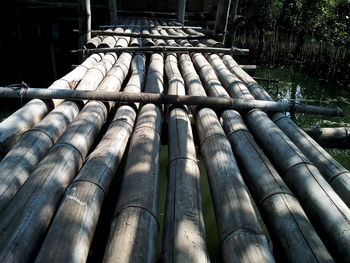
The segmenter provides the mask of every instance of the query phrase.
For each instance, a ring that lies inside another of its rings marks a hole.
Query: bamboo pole
[[[338,127],[336,128],[303,128],[303,132],[304,131],[319,144],[324,147],[329,148],[335,148],[350,149],[350,128],[348,127]]]
[[[79,0],[78,2],[79,22],[79,47],[82,49],[87,42],[91,37],[91,32],[90,34],[91,28],[91,13],[90,0]]]
[[[278,126],[289,138],[310,160],[316,166],[327,181],[348,206],[350,208],[350,172],[346,169],[321,147],[289,118],[282,114],[276,114],[271,118]],[[270,96],[261,86],[256,83],[256,81],[238,67],[236,62],[229,56],[223,56],[223,62],[227,65],[228,69],[238,76],[247,86],[249,90],[256,99],[263,100],[273,100]]]
[[[99,102],[89,102],[83,109],[75,121],[66,131],[38,165],[24,185],[20,189],[4,211],[0,220],[0,226],[2,230],[0,237],[0,262],[28,262],[33,256],[39,245],[63,194],[65,189],[74,177],[81,166],[95,138],[99,132],[104,122],[107,115],[107,109],[103,103]]]
[[[123,105],[117,111],[105,135],[94,151],[92,152],[77,176],[67,189],[64,197],[51,225],[35,262],[85,262],[87,258],[90,246],[96,227],[99,215],[105,195],[108,191],[112,179],[124,153],[129,138],[131,134],[136,116],[135,108],[128,105]],[[145,78],[145,58],[141,55],[136,55],[132,62],[131,76],[124,91],[141,93]],[[85,228],[85,232],[80,230]],[[123,80],[118,78],[119,82]],[[61,253],[57,253],[58,249]],[[83,207],[81,203],[85,204]]]
[[[216,34],[223,34],[223,38],[222,43],[225,43],[227,27],[228,20],[230,8],[231,0],[218,0],[218,5],[216,15],[215,28]]]
[[[278,174],[261,149],[258,147],[253,138],[246,128],[238,112],[230,110],[226,110],[220,115],[223,120],[224,127],[236,156],[238,157],[244,169],[246,178],[249,183],[249,187],[263,213],[275,242],[281,247],[283,253],[289,262],[331,262],[332,258],[308,220],[300,205]],[[235,96],[247,99],[252,99],[250,94],[241,89],[240,84],[226,78],[227,72],[222,68],[214,67],[214,70],[202,54],[196,54],[192,56],[194,63],[199,70],[203,82],[210,96],[214,96],[229,97],[229,95],[221,85],[222,82],[228,92],[233,92],[228,87],[235,90]],[[210,55],[209,62],[215,55]]]
[[[195,116],[197,129],[200,140],[201,150],[205,160],[218,226],[222,253],[224,262],[274,262],[267,240],[259,225],[251,202],[232,152],[230,144],[227,139],[215,112],[207,108],[202,108],[197,111]],[[205,95],[205,93],[198,75],[196,73],[188,54],[183,54],[180,56],[181,68],[189,94],[194,95]]]
[[[134,132],[131,138],[129,153],[118,201],[113,220],[108,242],[104,257],[104,262],[154,262],[156,253],[156,244],[158,228],[157,210],[158,202],[159,174],[159,161],[160,137],[162,118],[162,110],[157,106],[153,104],[146,104],[141,109],[139,113]],[[159,54],[152,54],[150,63],[147,75],[145,88],[147,92],[161,93],[163,90],[163,66],[164,68],[163,56]]]
[[[99,36],[96,36],[88,40],[88,41],[85,45],[86,48],[89,49],[97,48],[102,42],[104,38],[104,36],[103,36],[97,35]]]
[[[179,22],[183,25],[184,25],[185,15],[186,4],[186,0],[178,0],[178,6],[177,17]]]
[[[117,0],[108,0],[109,7],[109,11],[110,21],[111,25],[116,25],[117,23]]]
[[[43,159],[47,152],[53,145],[79,113],[79,107],[75,102],[65,101],[47,115],[44,119],[31,129],[25,132],[17,142],[0,162],[0,213],[3,211],[16,193],[25,182],[38,163]]]
[[[20,189],[4,211],[3,216],[0,220],[0,227],[4,230],[0,238],[0,261],[5,262],[10,261],[25,262],[32,258],[34,253],[38,248],[39,243],[43,237],[65,189],[74,177],[81,166],[95,138],[99,132],[107,116],[108,108],[101,102],[92,101],[87,103],[75,121],[60,138],[37,167],[31,174],[26,182]],[[104,76],[111,67],[116,56],[117,55],[108,53],[101,62],[89,70],[77,88],[95,89]],[[21,242],[22,238],[29,242]]]
[[[153,25],[155,26],[149,25],[140,25],[140,28],[157,29],[167,29],[171,28],[176,29],[186,29],[190,28],[192,29],[196,29],[199,31],[203,30],[202,29],[202,27],[194,26],[163,26],[159,24],[160,25]],[[118,24],[116,25],[103,25],[99,27],[102,28],[108,28],[123,27],[127,27],[130,25],[126,24]],[[140,18],[139,16],[138,18]],[[155,19],[154,17],[153,19]]]
[[[199,39],[203,39],[208,37],[202,34],[189,35],[181,36],[175,36],[157,35],[148,33],[144,33],[132,32],[130,33],[110,31],[106,30],[106,31],[95,30],[91,30],[91,34],[93,35],[106,36],[128,36],[133,37],[148,38],[167,39],[190,39],[188,40],[194,39],[192,40]]]
[[[324,179],[316,168],[300,151],[288,138],[268,117],[264,112],[257,110],[252,110],[246,116],[246,121],[247,125],[279,171],[281,176],[299,199],[306,213],[317,227],[316,228],[319,232],[322,239],[330,250],[338,257],[343,259],[350,260],[350,252],[345,248],[350,246],[350,214],[350,210]],[[245,86],[235,78],[225,66],[219,56],[212,54],[209,59],[220,79],[230,95],[237,97],[245,98],[249,100],[254,100],[254,98]]]
[[[194,47],[182,47],[162,46],[156,45],[158,46],[140,47],[125,47],[105,48],[87,49],[85,52],[88,54],[98,53],[117,52],[139,52],[162,53],[183,53],[192,52],[211,53],[215,53],[232,54],[236,56],[241,55],[245,55],[249,53],[249,50],[245,49],[233,48],[228,48]],[[83,50],[73,50],[73,52],[85,51]]]
[[[265,101],[227,98],[219,98],[195,96],[177,95],[172,95],[145,93],[135,94],[136,93],[117,92],[80,90],[51,90],[35,88],[22,91],[21,89],[7,88],[0,88],[0,97],[9,98],[38,98],[45,99],[60,98],[72,100],[98,100],[103,101],[126,102],[154,103],[161,104],[188,105],[195,105],[203,107],[209,107],[219,109],[231,109],[242,110],[259,109],[270,112],[281,111],[289,111],[294,110],[299,113],[318,114],[332,116],[342,116],[342,110],[337,107],[326,107],[307,105],[296,104],[270,101]]]
[[[10,116],[0,123],[0,153],[6,154],[24,132],[32,127],[36,124],[52,109],[52,105],[49,104],[41,100],[35,99],[29,102]],[[94,54],[88,58],[80,65],[60,79],[55,81],[48,89],[75,89],[80,80],[82,79],[86,72],[98,62],[100,61],[104,54]],[[60,104],[63,100],[53,100],[53,105],[55,107]]]
[[[189,119],[185,108],[180,107],[178,108],[171,108],[168,118],[169,149],[168,176],[168,180],[163,241],[162,253],[165,262],[210,262],[206,248],[204,223],[202,211],[200,185],[200,171],[197,163],[196,152],[192,134],[191,123]],[[185,95],[185,90],[184,83],[177,65],[177,59],[176,55],[169,55],[166,57],[165,70],[169,85],[168,90],[168,94],[178,94]]]
[[[110,35],[106,35],[101,42],[101,43],[98,44],[97,48],[113,48],[116,44],[118,40],[118,37],[116,36]],[[104,32],[111,33],[117,32],[121,31],[124,32],[123,29],[119,28],[116,28],[114,31],[110,29],[108,29]],[[101,37],[103,37],[103,35],[98,35]]]

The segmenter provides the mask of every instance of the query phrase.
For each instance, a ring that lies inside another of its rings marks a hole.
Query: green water
[[[339,106],[344,112],[344,116],[338,117],[323,116],[317,115],[295,114],[295,122],[301,127],[350,127],[350,86],[342,86],[336,83],[331,83],[321,80],[309,77],[299,72],[295,72],[292,68],[282,68],[278,69],[274,68],[262,67],[257,70],[256,75],[258,77],[279,80],[279,83],[269,83],[261,80],[260,83],[269,93],[275,100],[282,101],[287,101],[294,100],[299,103],[314,105],[331,106]],[[350,170],[350,150],[331,149],[327,149],[328,152],[346,168]]]

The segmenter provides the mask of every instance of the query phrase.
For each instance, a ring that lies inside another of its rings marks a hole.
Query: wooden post
[[[91,37],[91,15],[90,0],[79,0],[78,2],[79,22],[79,46],[82,50],[84,46]],[[83,54],[81,53],[80,59],[82,60],[83,58]]]
[[[338,127],[336,128],[303,128],[303,132],[304,131],[318,143],[323,147],[329,148],[333,148],[350,149],[350,128],[348,127]]]
[[[183,25],[184,25],[185,15],[186,4],[186,0],[178,0],[178,12],[177,17],[178,15],[178,21]]]
[[[218,5],[217,9],[216,16],[215,28],[216,34],[222,34],[223,36],[222,44],[223,43],[225,43],[227,26],[230,8],[231,0],[218,0]]]
[[[232,0],[230,14],[230,16],[228,24],[228,35],[226,36],[225,45],[226,46],[234,46],[234,41],[236,30],[236,22],[235,24],[237,12],[239,0]]]
[[[108,0],[109,8],[110,21],[110,25],[117,25],[117,0]]]
[[[273,115],[273,120],[293,142],[316,166],[328,182],[347,205],[350,208],[350,190],[348,186],[350,185],[350,172],[345,168],[309,136],[289,118],[285,114],[279,113]],[[263,100],[273,100],[269,94],[252,78],[240,68],[234,59],[230,56],[224,55],[223,60],[229,70],[242,80],[245,83],[249,90],[256,99]]]

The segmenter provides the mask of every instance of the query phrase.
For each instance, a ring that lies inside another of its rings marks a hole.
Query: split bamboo
[[[240,173],[229,142],[227,139],[215,112],[207,108],[203,108],[198,110],[195,117],[198,134],[200,139],[201,151],[204,157],[206,165],[213,201],[214,208],[218,225],[222,254],[225,262],[274,262],[267,240],[259,225],[251,202]],[[194,95],[205,95],[199,76],[196,73],[190,58],[187,54],[180,55],[181,69],[189,94]]]
[[[303,128],[303,132],[304,131],[318,143],[322,146],[328,148],[335,148],[350,149],[350,128],[348,127],[339,127],[337,128]]]
[[[90,155],[77,176],[67,189],[64,197],[46,236],[44,242],[36,259],[36,263],[43,262],[85,262],[87,258],[93,235],[95,231],[99,215],[105,195],[108,191],[112,179],[124,153],[129,138],[131,134],[136,116],[135,108],[128,105],[123,105],[117,111],[105,135],[97,147]],[[141,55],[136,55],[132,62],[131,76],[124,90],[130,92],[141,93],[145,78],[145,58]],[[123,81],[120,77],[119,82]],[[110,83],[113,85],[112,78]]]
[[[22,134],[40,121],[52,108],[51,104],[38,99],[34,99],[29,102],[10,116],[0,123],[0,153],[6,154],[10,148],[14,145]],[[52,84],[48,89],[74,89],[89,69],[93,67],[96,63],[100,61],[104,54],[94,54],[85,60],[82,64],[66,75]],[[53,100],[53,106],[55,107],[60,104],[63,100]]]
[[[350,251],[346,248],[350,246],[350,210],[324,179],[316,168],[300,151],[277,126],[268,117],[264,112],[257,110],[252,110],[246,116],[246,123],[264,150],[269,156],[288,186],[299,199],[306,213],[310,218],[312,222],[316,224],[316,228],[324,242],[335,257],[350,260]],[[213,54],[209,56],[210,62],[230,95],[232,96],[254,100],[254,98],[249,92],[243,83],[228,70],[219,56]]]
[[[182,107],[170,108],[170,112],[168,116],[169,152],[168,175],[168,180],[163,241],[162,253],[165,262],[209,262],[208,254],[206,249],[204,221],[202,211],[200,184],[200,171],[197,162],[196,153],[191,126],[191,123],[187,114],[187,109]],[[165,70],[169,85],[168,90],[169,94],[185,95],[185,90],[184,83],[180,72],[178,68],[176,55],[169,55],[166,57]]]
[[[156,254],[156,244],[159,227],[157,216],[158,205],[160,136],[162,119],[162,110],[157,106],[153,104],[146,104],[141,109],[138,116],[134,132],[131,138],[129,152],[123,180],[115,213],[113,220],[108,242],[104,257],[104,262],[154,262]],[[152,54],[150,63],[147,75],[145,88],[147,92],[159,93],[163,92],[163,69],[164,65],[163,56],[159,54]]]
[[[249,184],[249,188],[264,216],[274,240],[278,245],[289,262],[333,262],[332,258],[311,224],[297,200],[292,194],[261,149],[258,147],[253,138],[245,126],[238,112],[230,110],[227,110],[221,113],[225,130],[234,151],[244,169],[246,178]],[[249,100],[254,98],[241,85],[237,80],[233,80],[225,69],[212,62],[216,55],[209,55],[209,61],[213,63],[213,68],[202,54],[196,54],[192,56],[195,64],[199,71],[205,87],[209,95],[227,97],[231,95]],[[220,82],[223,84],[227,91],[221,86]]]
[[[321,147],[289,118],[283,113],[273,114],[272,119],[278,126],[289,138],[308,158],[318,169],[327,181],[348,206],[350,208],[350,172],[346,169]],[[233,72],[236,76],[240,78],[255,98],[261,100],[273,100],[267,92],[253,79],[249,75],[242,71],[231,56],[223,56],[223,60],[229,70]]]
[[[4,210],[13,197],[26,180],[30,174],[44,157],[48,151],[67,128],[69,124],[73,121],[78,114],[80,109],[76,103],[69,101],[65,101],[52,111],[40,122],[35,126],[23,134],[18,141],[1,161],[0,164],[0,213]]]

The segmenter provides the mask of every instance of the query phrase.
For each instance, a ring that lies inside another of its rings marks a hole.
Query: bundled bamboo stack
[[[218,229],[222,258],[224,262],[282,262],[317,262],[350,261],[350,222],[348,172],[282,113],[265,114],[266,105],[282,110],[271,98],[229,55],[217,54],[222,44],[191,28],[182,27],[178,22],[143,18],[121,18],[118,24],[85,43],[87,48],[118,48],[103,50],[108,52],[91,55],[83,64],[50,86],[51,95],[61,93],[63,89],[74,89],[78,91],[65,91],[66,97],[79,96],[81,102],[63,101],[61,97],[51,96],[49,101],[34,99],[0,124],[0,147],[5,156],[0,162],[0,262],[87,262],[92,242],[105,246],[99,256],[104,262],[156,262],[157,247],[160,243],[158,211],[159,197],[161,129],[168,125],[168,180],[161,259],[167,262],[209,262],[203,215],[200,184],[200,173],[194,142],[197,134],[208,177]],[[114,213],[109,226],[101,225],[109,221],[101,217],[107,193],[115,199],[116,207],[105,207]],[[125,152],[126,164],[124,174],[115,174]],[[95,234],[97,228],[110,226],[109,237]],[[117,176],[121,180],[120,191],[116,191],[111,181]],[[272,250],[261,224],[266,225],[273,246]],[[20,88],[20,96],[24,97],[33,91]],[[214,107],[222,102],[231,108]],[[191,121],[195,122],[197,133],[192,131]],[[193,120],[189,117],[188,108],[193,113]],[[103,128],[109,114],[110,123]],[[152,51],[150,56],[139,53]],[[316,158],[316,150],[320,153],[321,158]],[[260,211],[263,222],[257,219]],[[252,196],[259,210],[255,209]],[[182,52],[176,55],[176,47]],[[207,45],[217,48],[209,50]]]

